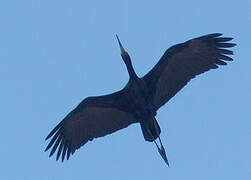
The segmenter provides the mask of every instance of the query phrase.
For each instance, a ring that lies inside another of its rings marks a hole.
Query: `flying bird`
[[[227,65],[226,61],[232,61],[233,59],[227,55],[233,55],[233,51],[227,49],[235,46],[236,44],[228,42],[234,38],[228,37],[224,37],[219,33],[213,33],[190,40],[173,46],[166,50],[164,54],[156,65],[143,77],[138,77],[133,68],[130,56],[121,43],[117,35],[116,35],[121,52],[121,56],[126,66],[129,76],[129,80],[123,89],[114,93],[108,95],[92,97],[87,97],[58,124],[49,134],[45,140],[51,139],[45,151],[51,149],[49,156],[52,156],[57,150],[56,161],[61,157],[62,163],[66,156],[67,160],[79,148],[95,138],[102,137],[121,129],[125,128],[134,123],[139,123],[141,127],[142,133],[145,140],[150,142],[154,142],[163,160],[169,165],[165,150],[162,144],[160,137],[161,129],[155,117],[158,109],[166,103],[192,79],[201,74],[212,69],[216,69],[221,65]],[[160,146],[156,142],[158,138]]]

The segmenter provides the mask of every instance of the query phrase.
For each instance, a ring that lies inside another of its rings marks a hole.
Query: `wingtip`
[[[166,162],[169,168],[170,166],[168,160],[166,161],[168,162]]]
[[[48,151],[49,147],[47,146],[45,150],[44,151],[44,152]]]
[[[61,121],[48,135],[45,139],[46,140],[48,140],[52,135],[53,137],[53,133],[54,135],[62,126],[64,121]]]
[[[45,141],[49,139],[50,138],[49,134],[45,139]]]
[[[214,33],[210,35],[217,37],[224,35],[223,34],[223,33]]]
[[[212,33],[204,36],[210,38],[215,38],[223,35],[223,33]]]
[[[51,156],[55,153],[51,151],[49,155],[50,158]]]

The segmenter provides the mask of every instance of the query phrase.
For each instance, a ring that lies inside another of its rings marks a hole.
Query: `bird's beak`
[[[116,37],[118,41],[120,47],[121,53],[121,55],[125,55],[126,53],[126,52],[121,43],[117,34],[116,33]]]

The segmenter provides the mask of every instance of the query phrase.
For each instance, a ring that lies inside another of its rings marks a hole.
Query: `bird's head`
[[[129,74],[130,80],[134,80],[139,78],[138,77],[135,72],[133,68],[131,60],[129,54],[125,50],[122,45],[118,37],[118,35],[116,35],[116,37],[118,41],[120,48],[121,52],[121,56],[127,68]]]
[[[119,38],[117,34],[116,33],[116,37],[118,41],[120,48],[121,52],[121,56],[124,61],[126,64],[130,62],[131,62],[131,61],[130,57],[128,53],[124,48],[121,43]]]

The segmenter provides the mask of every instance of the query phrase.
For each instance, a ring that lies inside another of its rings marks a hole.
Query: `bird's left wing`
[[[184,43],[178,44],[168,49],[161,58],[151,71],[142,78],[145,81],[149,91],[149,95],[156,110],[167,102],[193,78],[198,75],[209,70],[218,68],[218,65],[224,65],[228,64],[224,61],[232,61],[231,57],[225,55],[231,55],[234,53],[226,48],[235,46],[235,44],[227,42],[234,38],[220,37],[222,34],[218,33],[214,33],[190,40]]]
[[[50,155],[51,157],[57,149],[57,161],[61,155],[62,162],[67,154],[67,159],[69,159],[70,154],[74,154],[75,150],[84,145],[87,141],[95,138],[104,136],[112,133],[120,129],[124,128],[133,123],[138,122],[130,113],[126,111],[126,106],[123,98],[125,92],[122,90],[115,93],[109,95],[96,97],[90,97],[85,99],[56,126],[45,139],[51,138],[50,142],[47,147],[45,151],[52,148]]]

